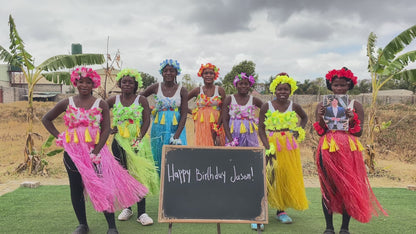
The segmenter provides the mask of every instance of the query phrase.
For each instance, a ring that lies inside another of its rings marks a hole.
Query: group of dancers
[[[100,76],[91,68],[76,68],[71,75],[71,82],[78,90],[78,94],[61,101],[43,117],[42,122],[47,130],[57,138],[57,144],[65,148],[64,163],[69,178],[72,204],[79,224],[73,233],[88,233],[84,194],[88,196],[96,210],[104,213],[108,226],[108,233],[117,233],[114,212],[121,209],[118,220],[128,220],[133,214],[131,206],[137,203],[137,221],[145,226],[153,224],[153,220],[146,212],[145,195],[158,193],[162,150],[162,146],[168,144],[187,145],[185,125],[188,113],[192,115],[195,128],[195,146],[215,146],[248,147],[259,146],[259,137],[266,150],[267,191],[269,205],[277,210],[276,219],[283,223],[293,222],[285,211],[289,208],[304,210],[309,207],[305,191],[300,158],[299,144],[305,137],[305,127],[308,117],[302,107],[289,99],[297,88],[295,80],[285,73],[278,74],[270,85],[270,92],[275,95],[274,99],[265,103],[249,94],[255,82],[254,77],[243,73],[236,75],[233,83],[237,90],[236,94],[227,96],[223,88],[214,84],[219,75],[219,67],[209,63],[200,66],[198,74],[203,80],[204,85],[189,92],[175,80],[181,72],[180,64],[176,60],[168,59],[161,62],[159,71],[163,78],[163,82],[151,85],[138,95],[137,91],[143,85],[140,73],[134,69],[122,69],[115,78],[122,93],[104,100],[92,96],[92,90],[100,86]],[[316,155],[316,159],[322,194],[322,205],[326,222],[326,234],[335,233],[331,217],[334,212],[343,215],[340,233],[348,233],[350,216],[361,222],[369,222],[371,215],[386,214],[374,195],[369,183],[361,153],[363,149],[358,139],[361,135],[364,116],[363,106],[358,102],[351,99],[346,114],[349,120],[349,131],[329,131],[323,119],[326,110],[320,102],[317,107],[315,129],[321,137]],[[335,94],[345,94],[357,84],[357,79],[349,69],[331,70],[326,76],[327,87]],[[56,129],[53,121],[63,112],[67,130],[61,133]],[[110,134],[115,134],[111,152],[106,142]],[[154,95],[155,105],[152,110],[147,100],[150,95]],[[190,111],[187,104],[191,100],[196,102],[196,108]],[[251,224],[252,229],[257,229],[257,224]],[[110,108],[114,119],[110,121]],[[151,125],[150,136],[146,133]]]

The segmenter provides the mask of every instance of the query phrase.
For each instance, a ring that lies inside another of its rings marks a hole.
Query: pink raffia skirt
[[[130,175],[116,160],[106,145],[100,150],[101,160],[99,163],[93,163],[90,157],[90,151],[93,149],[96,135],[98,130],[90,127],[89,130],[92,140],[91,142],[85,142],[85,127],[79,127],[76,129],[77,133],[78,142],[74,142],[74,136],[73,129],[68,130],[69,135],[65,136],[65,132],[60,134],[57,144],[63,147],[70,157],[76,166],[82,178],[86,195],[90,198],[94,208],[99,212],[108,212],[113,213],[117,210],[120,210],[131,206],[142,199],[148,193],[148,189]]]
[[[316,156],[316,160],[321,187],[321,191],[323,195],[324,202],[327,208],[330,213],[336,212],[341,214],[345,211],[352,217],[362,223],[368,223],[373,215],[377,216],[381,213],[387,216],[387,214],[378,201],[373,192],[368,179],[361,151],[364,149],[356,137],[351,135],[347,132],[341,131],[330,131],[320,138],[319,144]]]

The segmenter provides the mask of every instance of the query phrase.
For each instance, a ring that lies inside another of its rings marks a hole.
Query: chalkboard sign
[[[268,223],[268,207],[266,190],[264,148],[258,147],[200,147],[165,145],[162,153],[161,176],[161,187],[159,203],[159,222],[169,222],[234,223]]]

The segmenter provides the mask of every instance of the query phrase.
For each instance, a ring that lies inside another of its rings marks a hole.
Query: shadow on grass
[[[0,233],[71,233],[77,225],[77,221],[71,205],[68,186],[42,186],[36,189],[21,188],[0,197]],[[416,192],[397,188],[375,188],[374,191],[380,202],[389,213],[389,217],[375,217],[369,224],[363,224],[351,219],[350,227],[351,233],[414,233],[416,216]],[[264,233],[322,233],[325,227],[321,206],[321,197],[319,188],[307,188],[306,192],[311,206],[307,211],[286,210],[295,222],[289,225],[278,223],[275,218],[275,209],[269,209],[269,222],[266,226]],[[136,215],[128,221],[116,221],[117,226],[120,233],[168,233],[168,223],[157,223],[158,201],[158,195],[146,198],[147,213],[156,221],[154,225],[145,227],[136,222]],[[172,233],[216,233],[216,224],[173,223]],[[87,217],[91,234],[98,233],[106,233],[107,225],[103,214],[97,212],[92,208],[91,203],[87,201]],[[258,233],[251,230],[249,224],[221,224],[221,233]],[[341,224],[341,215],[334,215],[334,225],[337,231]],[[133,210],[136,214],[136,206],[133,206]]]

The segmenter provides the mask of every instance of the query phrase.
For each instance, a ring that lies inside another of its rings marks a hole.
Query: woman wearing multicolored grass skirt
[[[222,103],[226,95],[224,90],[222,87],[214,85],[214,81],[219,77],[219,68],[210,63],[201,66],[197,76],[203,77],[204,86],[198,87],[190,91],[188,97],[188,101],[196,96],[196,103],[197,107],[192,111],[194,121],[195,135],[195,145],[200,146],[223,146],[225,143],[225,134],[223,128],[221,127],[222,123],[221,113]]]
[[[222,112],[224,129],[227,140],[226,146],[232,146],[255,147],[259,145],[257,133],[258,127],[258,119],[256,116],[256,112],[263,104],[260,99],[250,95],[250,89],[255,83],[254,76],[244,73],[235,76],[233,83],[237,90],[237,94],[231,95],[226,98],[223,104]]]
[[[362,129],[364,118],[364,110],[361,103],[355,100],[350,100],[345,109],[345,114],[348,119],[348,129],[344,130],[330,130],[325,122],[324,117],[326,109],[322,102],[317,105],[316,112],[316,121],[313,126],[317,132],[321,137],[317,148],[316,157],[316,162],[321,186],[322,198],[322,206],[326,224],[326,229],[323,234],[334,234],[333,213],[337,213],[342,214],[342,222],[339,234],[349,234],[349,223],[351,217],[363,223],[369,222],[373,215],[377,215],[382,214],[387,215],[375,196],[370,185],[361,151],[364,149],[358,139],[362,134]],[[348,69],[344,67],[338,70],[333,70],[327,73],[326,78],[327,88],[336,95],[346,95],[357,83],[357,77]]]
[[[162,151],[163,145],[171,144],[178,145],[187,145],[185,124],[188,110],[188,93],[186,89],[176,82],[176,78],[181,72],[180,64],[176,60],[166,59],[161,63],[159,72],[163,77],[163,82],[154,84],[148,87],[142,94],[143,96],[147,97],[154,94],[156,103],[152,113],[153,121],[151,129],[151,144],[153,156],[160,175],[160,170]]]
[[[140,74],[135,69],[124,69],[118,73],[116,80],[123,94],[110,97],[107,101],[110,108],[113,108],[113,126],[112,133],[115,134],[112,149],[114,155],[119,161],[122,166],[127,169],[132,176],[148,188],[150,194],[156,194],[159,190],[159,179],[150,147],[150,138],[146,133],[150,124],[150,109],[146,98],[136,94],[138,88],[142,87],[142,79]],[[153,221],[146,212],[146,200],[144,197],[137,205],[137,221],[145,226],[153,224]],[[128,220],[133,214],[131,207],[123,210],[118,217],[119,220]]]
[[[299,143],[305,138],[305,132],[303,129],[307,122],[307,116],[301,106],[287,99],[297,90],[296,81],[285,73],[279,73],[270,85],[270,92],[276,95],[276,99],[268,102],[263,105],[260,111],[259,122],[259,135],[266,149],[267,165],[267,181],[268,201],[270,206],[277,209],[276,218],[283,223],[292,223],[292,219],[284,212],[288,208],[292,208],[298,210],[306,210],[308,207],[308,202],[305,191],[303,179],[302,166],[300,159]],[[298,120],[298,115],[300,118],[300,127],[297,126]]]

